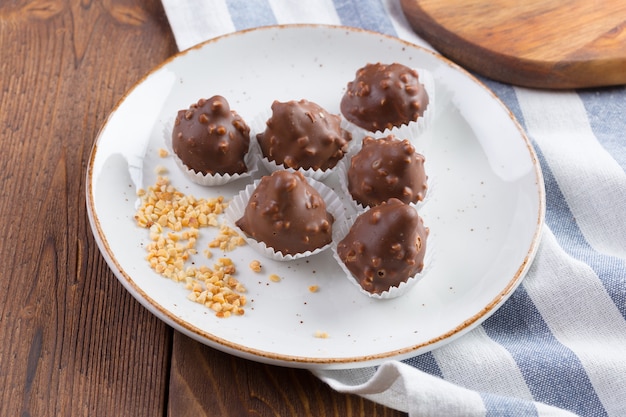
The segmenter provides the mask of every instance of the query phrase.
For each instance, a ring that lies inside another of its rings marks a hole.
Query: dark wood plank
[[[0,387],[0,416],[161,415],[165,406],[172,331],[135,302],[117,281],[99,254],[88,225],[84,200],[84,182],[86,163],[95,136],[110,110],[132,84],[153,66],[175,52],[175,46],[159,0],[68,1],[58,0],[35,0],[31,1],[1,1],[0,7],[0,130],[2,149],[0,153],[1,179],[0,218],[3,237],[0,241]]]
[[[543,88],[577,88],[626,84],[626,3],[622,0],[605,0],[594,2],[583,0],[562,1],[558,0],[467,0],[460,2],[452,0],[401,0],[401,5],[414,30],[443,54],[471,70],[499,81],[518,85]]]
[[[306,370],[278,367],[254,362],[234,357],[201,344],[177,332],[174,335],[172,368],[168,409],[168,415],[172,417],[201,416],[221,417],[242,416],[330,416],[373,416],[388,417],[407,416],[404,413],[384,407],[354,395],[338,394]]]

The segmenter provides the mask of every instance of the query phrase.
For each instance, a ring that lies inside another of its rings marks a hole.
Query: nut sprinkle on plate
[[[184,282],[185,286],[190,292],[187,299],[203,304],[215,312],[217,317],[227,317],[244,314],[246,288],[234,276],[236,269],[231,259],[226,257],[219,258],[212,268],[204,265],[198,266],[187,265],[192,255],[197,254],[196,244],[202,227],[219,227],[218,237],[209,245],[229,252],[246,242],[232,230],[219,222],[218,216],[222,214],[227,205],[222,196],[210,199],[199,199],[176,190],[170,183],[169,178],[158,176],[156,184],[138,192],[142,203],[134,216],[137,226],[149,229],[150,243],[146,246],[147,254],[146,259],[155,272],[176,282]]]

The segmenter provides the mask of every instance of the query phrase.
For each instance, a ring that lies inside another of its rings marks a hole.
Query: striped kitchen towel
[[[390,361],[378,367],[360,369],[315,371],[316,375],[338,391],[354,393],[396,409],[408,412],[410,416],[626,416],[626,88],[618,87],[562,92],[531,90],[482,79],[517,117],[536,149],[544,175],[547,203],[546,222],[537,255],[524,281],[500,309],[474,330],[442,347],[402,362]],[[396,0],[162,0],[179,48],[183,50],[199,42],[233,31],[272,24],[317,23],[353,26],[391,35],[428,48],[427,44],[411,30]]]

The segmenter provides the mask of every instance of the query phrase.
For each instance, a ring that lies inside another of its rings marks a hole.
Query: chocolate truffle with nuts
[[[334,167],[347,151],[349,143],[352,138],[351,134],[340,127],[341,117],[330,113],[316,103],[304,99],[297,101],[293,100],[286,102],[274,101],[271,107],[272,115],[266,122],[265,131],[257,135],[257,139],[263,154],[269,160],[293,169],[303,169],[326,170]]]
[[[340,241],[337,246],[337,254],[346,267],[364,290],[372,294],[379,294],[399,285],[423,270],[426,247],[426,240],[429,232],[415,208],[405,204],[399,200],[394,198],[359,215],[345,238]]]
[[[355,79],[349,82],[340,104],[341,111],[346,120],[370,132],[382,131],[417,121],[422,116],[428,105],[429,101],[428,93],[420,82],[417,71],[402,64],[396,63],[388,64],[377,63],[368,64],[357,70]]]
[[[235,111],[231,110],[228,102],[224,97],[217,95],[207,99],[201,99],[186,110],[180,110],[177,114],[172,133],[172,147],[174,152],[189,169],[206,175],[225,174],[240,174],[248,171],[244,159],[249,149],[250,137],[250,129],[244,121]]]
[[[270,175],[262,177],[250,198],[246,206],[243,216],[236,221],[236,225],[248,236],[265,244],[284,255],[288,254],[293,255],[322,248],[332,241],[332,226],[334,218],[326,209],[326,204],[319,192],[307,182],[306,178],[299,172],[281,170],[274,172]]]
[[[378,205],[392,197],[396,198],[405,203],[416,203],[424,199],[427,191],[427,177],[424,166],[425,157],[416,151],[410,141],[398,139],[392,135],[379,139],[365,137],[362,144],[362,148],[352,157],[347,173],[347,180],[348,190],[354,200],[365,207]]]

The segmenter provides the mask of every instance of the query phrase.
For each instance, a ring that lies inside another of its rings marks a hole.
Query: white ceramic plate
[[[99,133],[92,152],[87,175],[87,206],[95,238],[106,261],[127,290],[156,316],[183,333],[210,346],[255,361],[304,368],[342,368],[367,366],[420,354],[455,339],[486,319],[507,299],[525,275],[537,249],[545,211],[543,180],[535,153],[514,117],[487,88],[454,64],[430,52],[397,39],[370,32],[345,27],[300,25],[262,28],[220,37],[178,54],[149,73],[118,104]],[[263,260],[265,273],[257,274],[248,269],[249,260],[261,258],[247,246],[227,254],[239,267],[238,278],[247,286],[249,302],[244,316],[220,319],[204,306],[187,300],[185,287],[155,274],[144,259],[148,233],[135,225],[133,218],[137,204],[136,190],[155,184],[157,166],[167,167],[172,184],[182,191],[200,198],[217,195],[233,196],[246,182],[215,188],[204,188],[187,181],[170,158],[160,158],[156,150],[167,147],[165,138],[177,111],[204,97],[221,94],[246,121],[267,109],[274,100],[308,99],[338,113],[340,97],[356,70],[368,62],[399,62],[431,71],[436,83],[436,106],[432,129],[432,145],[426,154],[428,172],[436,184],[432,197],[421,212],[436,242],[433,264],[426,277],[407,294],[397,299],[380,301],[363,296],[344,276],[329,251],[306,260],[288,263]],[[277,284],[268,280],[269,273],[276,273],[284,279]],[[309,285],[319,285],[318,293],[309,292]],[[327,338],[314,337],[317,331],[327,333]]]

